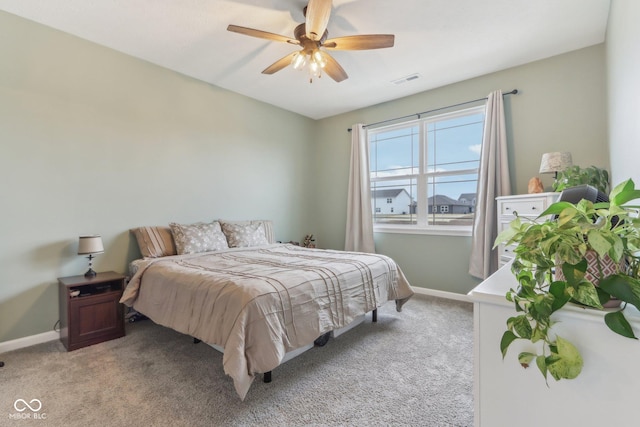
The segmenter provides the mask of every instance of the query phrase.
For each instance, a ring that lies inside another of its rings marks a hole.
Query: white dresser
[[[553,203],[558,200],[560,193],[556,192],[548,192],[546,193],[540,193],[497,197],[497,211],[498,231],[500,232],[509,226],[509,224],[515,217],[516,211],[519,216],[534,219],[538,216]],[[510,261],[514,257],[513,250],[516,246],[509,246],[501,245],[498,247],[499,259],[499,267],[503,266]]]
[[[640,341],[618,336],[606,327],[604,320],[606,312],[570,304],[553,314],[554,331],[574,344],[582,354],[584,365],[582,372],[576,379],[556,381],[549,375],[548,386],[535,364],[525,370],[518,362],[518,354],[523,351],[531,351],[537,346],[520,339],[511,345],[504,360],[500,350],[500,342],[509,318],[517,315],[513,303],[507,301],[505,295],[508,290],[517,288],[518,283],[507,264],[471,291],[469,295],[474,304],[474,381],[475,427],[491,427],[514,426],[522,427],[563,426],[589,427],[596,426],[636,426],[640,424],[633,414],[640,395]],[[640,313],[629,304],[623,311],[636,333],[640,333]]]

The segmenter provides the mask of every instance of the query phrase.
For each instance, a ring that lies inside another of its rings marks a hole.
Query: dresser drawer
[[[510,245],[506,246],[504,245],[500,245],[499,247],[498,245],[499,256],[502,257],[507,257],[510,259],[514,257],[515,255],[514,251],[517,246],[518,245]]]
[[[546,209],[547,205],[546,200],[542,199],[525,199],[521,200],[514,200],[504,201],[499,205],[501,206],[500,215],[512,217],[516,211],[518,215],[525,216],[533,216],[535,217],[539,215]]]
[[[507,196],[502,196],[497,198],[497,211],[498,232],[501,232],[509,227],[511,222],[515,217],[516,211],[519,216],[531,219],[535,218],[542,214],[551,204],[558,200],[560,193],[539,193],[533,194]],[[509,246],[501,245],[496,248],[499,266],[503,266],[515,257],[514,249],[518,246],[514,244]]]

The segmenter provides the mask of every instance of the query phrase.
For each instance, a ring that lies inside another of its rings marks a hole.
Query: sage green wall
[[[525,192],[528,179],[536,175],[541,153],[554,150],[570,150],[577,164],[608,166],[604,98],[604,47],[597,46],[323,120],[314,121],[189,78],[0,11],[0,222],[0,342],[49,331],[58,318],[56,277],[83,273],[87,260],[75,254],[78,234],[102,233],[106,251],[96,258],[96,270],[126,271],[127,262],[139,254],[127,230],[135,226],[229,218],[273,218],[278,240],[300,239],[307,232],[315,233],[320,247],[343,248],[350,136],[346,129],[356,122],[369,123],[485,96],[492,90],[519,88],[521,95],[506,97],[507,117],[514,191]],[[477,282],[466,273],[471,238],[463,237],[376,234],[377,249],[397,259],[413,285],[466,294]]]
[[[607,66],[608,92],[609,98],[608,109],[610,151],[612,170],[612,179],[615,184],[632,177],[636,185],[640,185],[640,170],[638,163],[640,156],[640,48],[640,25],[640,3],[636,0],[613,0],[610,11],[607,35]]]
[[[505,97],[505,104],[513,193],[526,193],[529,178],[537,176],[542,153],[552,151],[571,151],[575,165],[609,167],[606,122],[605,58],[602,44],[454,84],[401,99],[322,120],[318,124],[316,152],[318,185],[315,212],[316,231],[321,246],[343,249],[350,145],[350,135],[346,129],[359,122],[371,123],[483,97],[497,89],[505,91],[517,88],[521,94]],[[401,266],[412,285],[465,294],[479,282],[467,274],[471,237],[459,237],[376,233],[376,251],[392,256]],[[552,176],[541,177],[547,188],[551,186]]]
[[[21,18],[0,11],[0,342],[50,331],[58,319],[57,277],[81,274],[87,269],[87,259],[77,256],[77,235],[101,232],[106,251],[95,259],[96,270],[126,271],[128,262],[139,253],[127,229],[138,226],[219,219],[273,218],[277,239],[300,239],[309,229],[311,181],[307,170],[312,147],[308,138],[314,127],[314,121],[195,80]]]

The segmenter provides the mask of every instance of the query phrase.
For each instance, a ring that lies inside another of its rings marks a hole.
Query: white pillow
[[[229,247],[250,247],[270,244],[265,234],[265,229],[263,223],[236,223],[222,222],[222,230],[226,237]]]
[[[211,223],[206,223],[200,222],[192,224],[186,224],[169,223],[172,232],[176,248],[177,254],[186,254],[220,250],[229,248],[225,235],[222,232],[220,224],[217,220]]]

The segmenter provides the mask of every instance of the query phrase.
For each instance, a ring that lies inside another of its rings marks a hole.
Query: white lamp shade
[[[87,236],[79,236],[78,255],[101,253],[104,252],[103,243],[100,235],[89,235]]]
[[[552,152],[548,153],[544,153],[542,157],[539,173],[553,173],[561,171],[568,167],[572,166],[572,158],[570,152]]]

